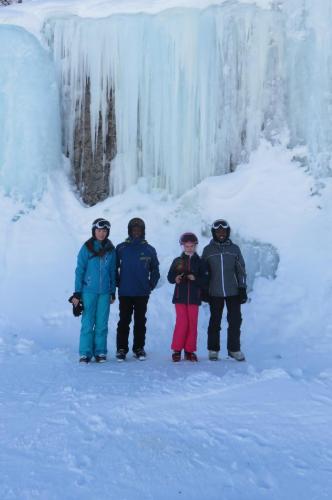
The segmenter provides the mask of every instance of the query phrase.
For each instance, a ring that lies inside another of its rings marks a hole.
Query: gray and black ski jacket
[[[239,294],[239,288],[246,288],[246,278],[245,263],[239,247],[229,239],[222,242],[218,242],[212,239],[208,245],[203,249],[202,259],[206,261],[209,272],[209,296],[222,297],[235,296]]]

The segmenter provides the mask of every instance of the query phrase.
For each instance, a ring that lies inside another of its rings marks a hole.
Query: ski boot
[[[146,353],[144,349],[145,348],[141,348],[134,351],[134,357],[139,360],[142,361],[146,359]]]
[[[88,364],[91,360],[91,358],[85,355],[82,355],[79,359],[79,363],[82,364]]]
[[[116,359],[120,362],[125,361],[126,357],[126,351],[123,349],[119,349],[116,354]]]
[[[177,362],[181,361],[181,351],[173,351],[172,356],[172,360],[173,362]]]
[[[218,361],[219,357],[219,352],[217,351],[209,350],[209,360],[212,361]]]
[[[197,356],[195,352],[186,352],[185,350],[185,360],[195,362],[199,361],[198,360]]]
[[[240,351],[228,351],[228,356],[236,360],[237,361],[245,361],[245,357],[243,353],[239,350]]]
[[[107,359],[105,354],[98,354],[100,355],[95,355],[95,361],[98,363],[102,363],[106,362],[106,358]]]

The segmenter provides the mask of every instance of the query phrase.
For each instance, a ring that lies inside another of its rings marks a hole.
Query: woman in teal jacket
[[[115,281],[116,263],[115,248],[108,238],[111,225],[106,219],[98,218],[92,223],[92,237],[81,248],[78,255],[75,276],[75,290],[72,301],[75,308],[81,299],[83,303],[83,311],[79,345],[80,363],[89,363],[93,356],[97,362],[106,362],[107,348],[108,320],[110,309],[110,305],[115,299],[116,279]]]

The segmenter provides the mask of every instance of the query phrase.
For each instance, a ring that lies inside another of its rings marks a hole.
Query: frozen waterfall
[[[112,15],[106,18],[81,18],[70,15],[49,18],[44,24],[43,35],[50,47],[50,54],[24,29],[7,25],[0,25],[0,184],[7,193],[15,193],[30,200],[42,194],[48,172],[61,163],[58,91],[61,97],[63,152],[70,157],[73,175],[83,201],[91,205],[134,184],[142,177],[150,189],[164,189],[175,195],[182,194],[208,176],[230,172],[247,159],[262,137],[274,143],[287,138],[290,149],[300,144],[303,164],[317,177],[331,175],[332,168],[332,1],[326,0],[272,0],[270,9],[232,0],[204,9],[172,8],[153,15],[145,13]]]
[[[110,132],[110,107],[115,114],[113,135],[117,137],[115,159],[104,157],[104,168],[110,168],[110,193],[119,193],[142,177],[147,179],[151,188],[163,188],[178,196],[208,176],[230,172],[241,162],[246,161],[251,151],[256,148],[261,137],[276,141],[281,131],[289,130],[290,147],[300,144],[308,146],[306,160],[312,171],[325,174],[331,171],[332,39],[332,24],[331,1],[321,0],[318,5],[312,0],[291,0],[287,2],[272,2],[272,8],[267,11],[256,6],[232,2],[204,9],[172,9],[156,14],[115,15],[101,19],[83,19],[76,17],[52,19],[45,25],[45,33],[52,48],[62,94],[65,150],[73,160],[78,123],[85,105],[87,88],[89,92],[89,116],[92,150],[100,142],[105,153]],[[84,170],[85,166],[82,159],[79,169]]]
[[[284,11],[285,25],[284,74],[286,94],[287,122],[290,133],[290,147],[300,144],[308,145],[308,165],[312,173],[317,177],[324,176],[332,174],[332,28],[332,0],[286,0],[283,7]]]
[[[41,196],[45,186],[48,172],[61,165],[61,144],[59,98],[52,61],[47,52],[40,45],[36,38],[22,28],[8,25],[0,25],[0,144],[0,185],[6,194],[14,195],[30,203]]]
[[[280,74],[282,27],[280,14],[244,5],[206,9],[202,11],[194,9],[169,10],[154,16],[144,14],[132,15],[115,15],[105,19],[83,20],[76,17],[54,20],[45,29],[51,40],[63,93],[65,134],[65,149],[72,158],[74,154],[74,139],[77,116],[83,106],[85,87],[88,81],[91,98],[91,120],[92,140],[95,144],[100,115],[102,120],[103,143],[106,143],[110,88],[115,99],[116,155],[111,168],[112,193],[119,193],[142,176],[149,180],[151,187],[165,188],[173,194],[180,194],[191,188],[207,176],[229,172],[240,162],[246,160],[251,150],[257,146],[263,128],[266,135],[274,134],[280,130],[283,107],[275,95],[282,96],[282,87],[278,78]]]

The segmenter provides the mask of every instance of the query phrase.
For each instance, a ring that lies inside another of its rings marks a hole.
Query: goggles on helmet
[[[223,229],[228,229],[229,227],[229,225],[227,221],[222,219],[219,219],[215,221],[212,226],[212,229],[217,230],[222,228]]]
[[[103,219],[93,224],[92,228],[95,229],[103,229],[110,230],[111,225],[109,221]]]

